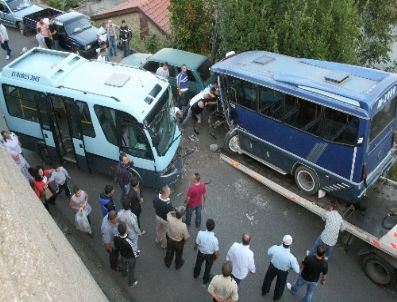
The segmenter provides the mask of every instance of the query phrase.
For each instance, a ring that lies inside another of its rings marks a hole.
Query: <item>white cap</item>
[[[283,238],[283,244],[288,246],[292,244],[293,240],[291,235],[285,235]]]

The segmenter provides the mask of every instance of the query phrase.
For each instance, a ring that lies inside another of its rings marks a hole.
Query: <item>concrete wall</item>
[[[41,203],[11,158],[6,152],[0,145],[0,273],[1,301],[108,301],[103,293],[65,237]]]

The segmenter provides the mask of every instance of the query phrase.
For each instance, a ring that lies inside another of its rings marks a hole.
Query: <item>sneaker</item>
[[[287,282],[286,286],[289,291],[291,291],[292,285],[291,283]]]
[[[137,286],[138,285],[138,281],[136,281],[131,285],[129,286],[132,288],[133,288]]]
[[[146,233],[146,231],[145,230],[141,230],[141,235],[147,234]]]
[[[324,258],[325,261],[328,261],[328,257],[326,255]]]
[[[310,250],[306,250],[306,256],[309,256],[310,252]]]
[[[10,56],[8,55],[7,54],[5,58],[6,60],[10,59]]]
[[[140,250],[136,250],[138,251],[134,251],[135,258],[139,257],[140,254]]]

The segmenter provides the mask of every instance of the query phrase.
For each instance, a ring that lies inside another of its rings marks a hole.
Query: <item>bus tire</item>
[[[374,254],[371,254],[364,256],[362,262],[362,266],[366,274],[370,280],[377,284],[382,286],[386,286],[394,283],[396,278],[395,273],[395,269],[388,263],[380,257]]]
[[[295,171],[294,176],[295,182],[298,188],[304,192],[309,195],[313,195],[317,193],[319,189],[319,181],[317,176],[315,172],[309,168],[305,166],[299,166]]]
[[[224,145],[227,151],[231,153],[240,153],[240,148],[238,132],[234,130],[233,130],[231,131],[230,131],[226,134],[224,142]]]

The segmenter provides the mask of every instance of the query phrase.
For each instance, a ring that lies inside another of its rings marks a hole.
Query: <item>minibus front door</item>
[[[76,159],[77,164],[80,170],[85,171],[89,171],[89,167],[88,162],[86,157],[85,148],[82,129],[81,122],[81,116],[79,108],[73,100],[69,99],[64,99],[64,103],[67,114],[69,127]]]

